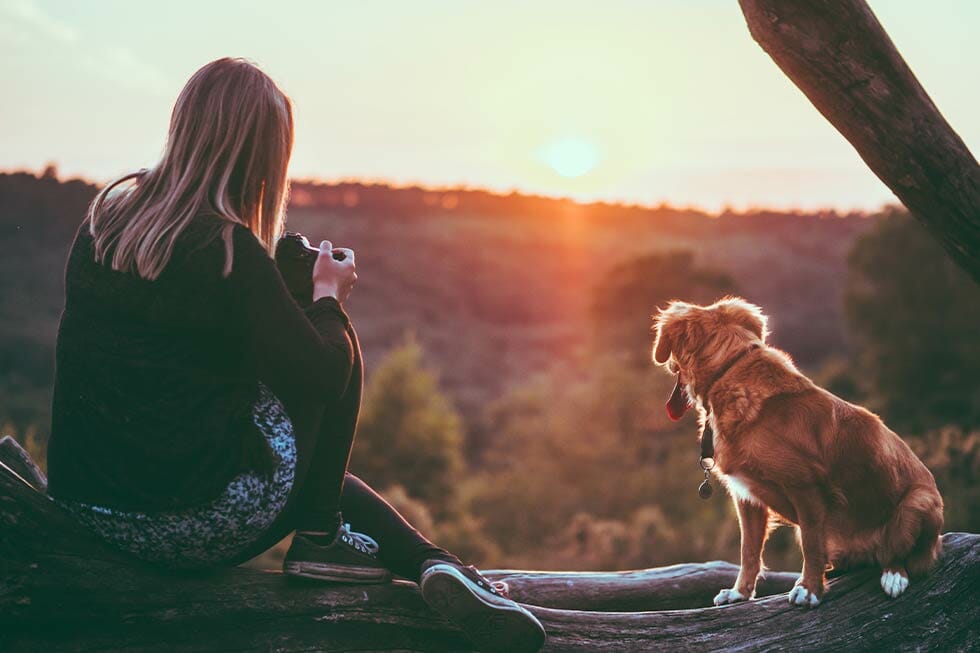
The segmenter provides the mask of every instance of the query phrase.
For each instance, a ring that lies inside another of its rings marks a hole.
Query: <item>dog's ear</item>
[[[715,304],[725,316],[728,321],[744,328],[764,342],[769,334],[767,323],[767,318],[760,307],[737,297],[727,297]]]
[[[759,307],[750,304],[745,310],[738,313],[736,321],[742,326],[759,338],[763,343],[766,339],[768,334],[767,319]]]
[[[655,317],[654,327],[656,335],[653,350],[653,359],[655,363],[663,365],[668,361],[672,353],[681,345],[688,327],[686,318],[692,306],[683,302],[673,301],[665,309],[661,309]]]
[[[767,323],[766,317],[760,313],[759,315],[752,314],[744,316],[744,318],[741,322],[742,326],[743,326],[755,335],[762,341],[765,341],[768,334]]]
[[[654,344],[653,357],[654,362],[661,365],[665,364],[669,359],[672,349],[671,342],[663,323],[658,320],[656,324],[656,336]]]

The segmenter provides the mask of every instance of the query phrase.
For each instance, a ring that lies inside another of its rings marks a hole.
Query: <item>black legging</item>
[[[348,327],[354,354],[353,368],[348,388],[335,404],[328,408],[318,429],[294,428],[297,448],[297,465],[293,489],[283,511],[269,529],[233,563],[238,564],[254,557],[271,547],[295,530],[321,531],[338,527],[339,512],[354,530],[369,535],[379,543],[378,559],[396,575],[418,582],[422,563],[429,559],[439,559],[459,563],[459,559],[428,540],[366,483],[347,471],[360,405],[363,374],[360,348],[353,327]]]

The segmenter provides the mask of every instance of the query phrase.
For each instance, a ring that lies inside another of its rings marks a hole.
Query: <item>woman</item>
[[[362,372],[358,341],[343,306],[356,280],[354,252],[321,242],[307,297],[293,298],[271,255],[282,230],[293,132],[291,103],[270,78],[245,60],[225,58],[206,65],[189,80],[175,104],[165,153],[156,167],[125,176],[98,194],[77,234],[66,266],[66,303],[59,330],[49,460],[49,492],[67,510],[115,546],[153,563],[185,568],[240,564],[296,531],[284,565],[286,574],[350,583],[383,583],[395,574],[419,583],[428,604],[464,628],[482,650],[535,651],[544,643],[544,632],[537,620],[459,559],[427,540],[373,490],[346,471],[360,403]]]

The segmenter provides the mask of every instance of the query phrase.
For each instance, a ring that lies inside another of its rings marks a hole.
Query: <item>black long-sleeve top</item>
[[[329,407],[344,393],[351,380],[355,351],[348,333],[349,319],[335,299],[323,298],[302,309],[290,295],[272,258],[250,230],[237,224],[233,229],[233,263],[229,276],[223,277],[226,255],[219,217],[201,215],[181,234],[165,270],[153,281],[96,262],[87,222],[82,223],[69,254],[65,272],[66,300],[58,334],[51,431],[48,454],[49,490],[52,496],[127,510],[154,511],[187,507],[215,497],[234,475],[248,469],[268,471],[271,461],[269,449],[250,416],[260,380],[281,400],[297,432],[316,430]]]

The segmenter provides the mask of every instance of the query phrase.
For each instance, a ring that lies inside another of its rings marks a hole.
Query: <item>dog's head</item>
[[[653,350],[653,361],[677,375],[676,385],[667,402],[667,411],[670,418],[678,421],[690,407],[693,393],[699,379],[705,383],[705,374],[721,368],[727,360],[743,351],[753,343],[764,343],[768,334],[766,317],[759,307],[737,297],[727,297],[707,306],[700,306],[680,301],[672,301],[655,316],[654,326],[656,334]]]

